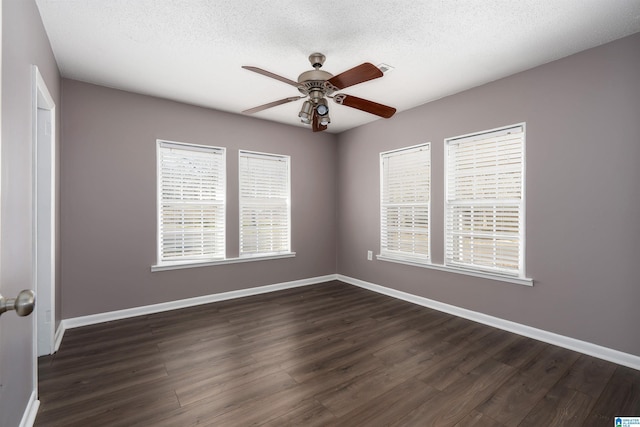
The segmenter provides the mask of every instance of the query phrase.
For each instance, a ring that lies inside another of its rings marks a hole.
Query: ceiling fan
[[[330,122],[329,109],[327,102],[327,98],[333,99],[335,103],[364,111],[385,118],[390,118],[397,112],[395,108],[357,97],[341,93],[334,93],[351,86],[384,76],[383,72],[371,63],[364,63],[335,76],[330,73],[320,69],[326,59],[325,55],[318,53],[312,53],[308,58],[314,70],[304,71],[298,78],[297,82],[262,69],[251,66],[243,66],[242,68],[264,75],[296,87],[302,95],[285,98],[243,111],[244,114],[252,114],[276,106],[306,98],[298,115],[303,124],[311,124],[314,132],[325,130]]]

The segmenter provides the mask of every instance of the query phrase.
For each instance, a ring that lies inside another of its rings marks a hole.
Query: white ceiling
[[[640,0],[427,0],[410,2],[397,0],[330,0],[318,1],[296,0],[257,1],[252,0],[36,0],[60,70],[64,77],[235,113],[272,101],[299,94],[294,87],[243,69],[242,65],[257,66],[293,80],[303,71],[310,69],[308,55],[318,50],[327,56],[323,69],[335,75],[363,62],[391,64],[396,69],[381,78],[348,88],[344,92],[404,110],[640,31]],[[373,116],[347,107],[332,104],[329,131],[337,133],[377,119]],[[294,102],[253,114],[259,118],[301,126],[297,116],[301,102]]]

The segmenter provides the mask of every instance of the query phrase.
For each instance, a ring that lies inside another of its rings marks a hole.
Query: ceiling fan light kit
[[[301,122],[306,124],[310,124],[312,119],[313,109],[313,107],[310,101],[304,101],[304,102],[300,111],[299,116],[301,118]]]
[[[308,57],[313,69],[300,74],[297,82],[259,68],[251,66],[242,66],[246,69],[280,81],[296,87],[302,95],[295,97],[289,97],[243,111],[246,114],[252,114],[276,106],[306,98],[298,115],[302,123],[311,125],[314,132],[323,131],[331,121],[329,115],[329,110],[327,98],[333,99],[337,104],[346,106],[370,113],[385,118],[390,118],[396,112],[395,108],[364,99],[341,93],[334,95],[333,94],[345,88],[374,79],[382,77],[383,73],[379,68],[370,63],[364,63],[335,76],[330,73],[320,69],[326,59],[325,55],[318,53],[313,53]]]
[[[316,113],[320,115],[320,116],[324,116],[328,114],[329,110],[326,99],[322,98],[321,100],[320,98],[316,104]]]

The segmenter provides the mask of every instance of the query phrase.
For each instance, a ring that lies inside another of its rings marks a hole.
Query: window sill
[[[533,279],[529,278],[524,278],[479,271],[475,271],[452,267],[444,265],[425,262],[419,262],[408,260],[395,258],[377,254],[376,259],[383,261],[392,262],[419,267],[454,273],[494,280],[517,284],[527,286],[533,286]]]
[[[290,252],[288,253],[260,256],[248,256],[233,258],[229,258],[217,260],[209,260],[189,261],[164,263],[151,266],[151,272],[193,268],[240,263],[248,262],[269,260],[295,257],[296,253],[294,252]]]

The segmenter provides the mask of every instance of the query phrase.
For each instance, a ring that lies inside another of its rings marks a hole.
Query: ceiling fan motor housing
[[[318,100],[331,93],[330,87],[326,83],[326,81],[334,76],[332,74],[322,70],[315,69],[303,72],[298,78],[298,82],[300,85],[298,88],[301,93],[310,97],[312,101],[316,102]]]

